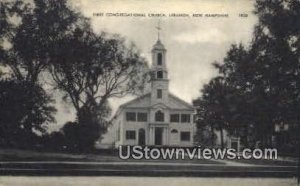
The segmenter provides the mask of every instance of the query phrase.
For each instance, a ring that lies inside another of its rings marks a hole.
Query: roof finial
[[[157,30],[158,37],[158,41],[160,41],[160,29],[161,31],[160,22],[160,18],[158,21],[158,24],[156,28]]]

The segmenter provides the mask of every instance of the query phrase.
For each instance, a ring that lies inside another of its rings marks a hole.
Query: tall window
[[[162,55],[163,54],[159,53],[157,55],[157,65],[162,65]]]
[[[127,130],[126,133],[126,140],[135,140],[136,138],[136,134],[135,130]]]
[[[182,114],[181,117],[181,122],[184,123],[190,123],[190,114]]]
[[[178,119],[180,118],[179,115],[180,114],[171,114],[170,117],[170,122],[174,122],[179,123],[180,120]]]
[[[160,99],[162,98],[162,89],[157,89],[157,98]]]
[[[180,136],[181,141],[190,141],[190,132],[182,132],[181,131]]]
[[[126,112],[126,121],[136,121],[136,113],[134,112]]]
[[[140,122],[147,122],[147,113],[137,113],[137,121]]]
[[[157,79],[163,79],[163,71],[157,71]]]
[[[155,121],[164,122],[164,113],[161,111],[157,111],[155,114]]]

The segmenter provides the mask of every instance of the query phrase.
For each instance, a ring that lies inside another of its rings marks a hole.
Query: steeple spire
[[[160,25],[160,18],[158,21],[158,25],[156,26],[158,38],[158,41],[160,41],[160,32],[161,28]]]

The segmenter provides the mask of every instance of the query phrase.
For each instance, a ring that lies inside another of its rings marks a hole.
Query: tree
[[[53,132],[45,134],[40,138],[40,144],[41,148],[39,149],[50,151],[62,151],[66,150],[66,138],[64,134],[60,131],[53,131]]]
[[[214,132],[214,126],[209,123],[206,119],[207,109],[207,105],[204,100],[203,100],[200,98],[193,100],[193,105],[196,106],[197,110],[196,117],[195,115],[196,129],[197,127],[196,133],[194,137],[195,144],[203,147],[213,147],[215,146],[215,142],[217,138]]]
[[[265,94],[270,98],[268,104],[272,105],[274,114],[272,122],[278,124],[284,123],[289,125],[292,131],[299,128],[299,115],[296,110],[299,110],[300,100],[300,90],[298,86],[300,78],[299,76],[300,58],[299,48],[300,34],[300,22],[298,18],[300,14],[299,9],[300,5],[300,1],[271,1],[265,2],[261,1],[257,1],[256,6],[256,13],[259,18],[259,23],[257,26],[255,31],[251,53],[255,61],[261,75],[261,80],[262,88],[257,87],[257,89],[261,89],[265,88]],[[292,141],[296,140],[295,135]]]
[[[299,18],[300,14],[300,1],[291,1],[283,0],[281,1],[256,1],[256,13],[259,18],[259,24],[257,33],[256,43],[259,43],[262,39],[266,40],[268,44],[266,49],[267,57],[261,55],[258,57],[262,60],[267,58],[271,59],[273,63],[272,67],[276,66],[277,72],[273,67],[270,74],[277,79],[277,83],[273,81],[270,81],[272,86],[271,91],[278,91],[276,96],[272,96],[279,98],[275,101],[278,101],[277,107],[279,111],[276,123],[289,124],[288,134],[289,138],[284,144],[276,144],[279,146],[291,146],[291,150],[285,149],[285,153],[292,150],[298,151],[298,156],[300,156],[300,139],[298,134],[300,130],[300,117],[298,112],[300,107],[300,88],[299,90],[300,79],[300,22]],[[274,78],[266,77],[270,80],[274,80]],[[300,171],[299,172],[298,181],[299,183]]]
[[[77,28],[75,31],[69,38],[66,38],[57,44],[53,56],[58,57],[53,59],[53,64],[50,71],[56,83],[57,88],[63,90],[69,98],[77,111],[79,111],[82,106],[92,101],[96,101],[100,106],[105,105],[108,98],[115,97],[121,97],[129,93],[134,93],[143,89],[145,74],[147,68],[145,60],[139,56],[139,53],[133,45],[128,48],[125,44],[125,40],[117,36],[113,36],[110,38],[104,33],[98,35],[93,33],[86,25],[83,29]]]
[[[11,15],[6,17],[3,22],[7,22],[6,31],[7,34],[1,34],[12,46],[5,51],[4,59],[1,64],[8,67],[12,74],[12,76],[20,81],[25,81],[32,82],[33,84],[38,82],[39,75],[46,69],[49,61],[49,53],[50,49],[57,40],[62,37],[70,31],[75,23],[79,15],[72,11],[70,9],[67,5],[66,0],[59,1],[43,0],[34,0],[33,4],[27,3],[27,4],[22,1],[17,1],[8,5],[10,12],[4,15]],[[20,24],[13,24],[10,20],[14,16],[18,17],[20,20]]]
[[[230,112],[230,116],[227,129],[230,135],[241,137],[242,143],[248,147],[250,139],[251,143],[252,148],[255,142],[252,141],[254,135],[260,134],[261,130],[253,132],[252,128],[257,122],[256,117],[257,119],[257,113],[256,113],[258,105],[254,100],[257,99],[257,95],[253,93],[254,84],[253,79],[257,78],[257,71],[255,66],[253,62],[249,56],[249,51],[241,44],[237,45],[232,45],[224,59],[222,64],[218,63],[213,64],[218,70],[221,77],[223,78],[227,85],[231,90],[229,95],[226,95],[231,98],[228,101]],[[265,123],[259,123],[258,126],[263,127]]]
[[[8,4],[4,2],[0,2],[0,13],[1,17],[0,22],[0,61],[1,59],[0,63],[3,59],[4,55],[4,37],[7,33],[7,32],[9,29],[9,25],[7,17],[8,11]]]
[[[27,83],[34,87],[47,83],[41,77],[49,77],[49,71],[55,83],[55,87],[65,93],[65,100],[70,100],[77,112],[77,120],[83,131],[86,131],[84,135],[90,133],[90,137],[82,147],[90,147],[93,141],[101,135],[105,131],[106,119],[109,115],[110,111],[108,101],[112,97],[123,96],[128,93],[137,92],[141,87],[145,78],[141,75],[146,66],[145,60],[139,56],[139,53],[134,45],[127,46],[124,39],[116,35],[100,34],[95,34],[90,25],[89,20],[85,18],[79,13],[71,9],[68,5],[67,0],[36,0],[26,3],[20,0],[15,2],[9,2],[1,3],[1,15],[5,15],[1,19],[1,34],[0,38],[1,44],[4,42],[9,43],[8,47],[1,47],[1,56],[0,65],[7,69],[9,77],[15,81]],[[10,21],[16,18],[21,21]]]
[[[108,99],[112,97],[121,97],[129,93],[134,93],[142,91],[146,78],[147,67],[145,59],[141,58],[137,50],[134,45],[126,46],[125,40],[115,35],[108,35],[104,33],[98,34],[93,33],[88,23],[83,22],[83,26],[78,27],[67,37],[62,38],[53,48],[51,55],[54,56],[49,70],[55,82],[57,88],[65,93],[65,100],[70,101],[74,107],[77,113],[77,119],[78,123],[82,128],[82,137],[86,143],[81,147],[91,147],[93,144],[101,135],[105,130],[107,122],[105,120],[109,115]],[[88,132],[90,136],[89,140],[86,137]]]
[[[202,112],[198,112],[200,118],[199,122],[205,125],[210,125],[212,134],[214,133],[214,129],[220,132],[221,146],[223,148],[225,147],[224,138],[224,129],[228,129],[232,116],[232,110],[233,110],[231,101],[233,101],[232,96],[232,91],[230,87],[226,83],[222,77],[216,77],[210,81],[208,85],[205,85],[202,91],[202,97],[194,101],[195,106],[199,109],[202,108]]]
[[[299,32],[300,28],[299,13],[300,1],[260,1],[258,0],[255,5],[256,9],[255,13],[258,15],[259,21],[254,30],[252,42],[247,50],[242,46],[232,46],[228,52],[222,63],[216,63],[215,67],[219,70],[220,76],[228,87],[230,87],[234,99],[229,102],[235,111],[231,113],[229,119],[222,118],[223,122],[228,122],[228,128],[230,133],[231,128],[246,136],[244,143],[248,147],[248,138],[254,133],[255,140],[260,142],[265,147],[269,147],[273,145],[272,139],[275,135],[275,125],[282,124],[289,124],[290,142],[295,148],[299,140],[292,131],[299,129],[299,116],[298,112],[300,103],[300,90],[298,86],[300,78],[299,75],[300,64],[299,47],[300,36]],[[213,96],[215,92],[208,93],[217,102],[218,98]],[[221,114],[227,115],[226,110],[222,110]],[[200,99],[205,100],[205,94]],[[242,123],[243,128],[237,124]],[[212,80],[207,86],[211,85]]]
[[[0,143],[2,146],[29,147],[36,143],[36,132],[45,133],[47,128],[47,123],[53,122],[54,120],[52,113],[55,112],[55,107],[48,105],[53,101],[51,99],[42,88],[38,86],[34,86],[29,83],[10,80],[0,80],[0,139]]]
[[[71,30],[76,21],[81,16],[71,10],[67,5],[66,0],[59,1],[55,0],[36,0],[27,3],[19,0],[15,1],[1,2],[1,17],[0,40],[1,44],[0,51],[0,68],[5,70],[6,74],[2,73],[1,82],[1,87],[3,92],[2,98],[5,104],[0,106],[3,118],[1,133],[5,136],[5,140],[12,138],[12,143],[16,143],[15,138],[25,139],[26,135],[30,139],[33,130],[44,133],[44,128],[50,121],[54,121],[52,115],[56,110],[49,105],[52,101],[43,88],[41,78],[41,74],[45,74],[45,70],[49,63],[50,56],[48,51],[58,39],[62,37]],[[18,117],[12,118],[19,103],[21,105],[17,115]],[[19,98],[9,97],[8,93]],[[20,140],[20,144],[24,143]],[[20,102],[15,102],[16,99]]]

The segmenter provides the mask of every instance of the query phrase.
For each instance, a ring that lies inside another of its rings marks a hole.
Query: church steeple
[[[160,19],[158,22],[157,28],[156,26],[157,31],[158,41],[160,40],[160,29],[161,31],[160,23]]]
[[[151,94],[152,102],[153,104],[161,102],[166,102],[168,99],[168,84],[169,84],[167,67],[166,62],[166,53],[167,51],[162,43],[160,39],[160,31],[161,29],[159,25],[156,27],[158,31],[158,38],[157,42],[153,45],[152,52],[152,65],[151,90]]]

